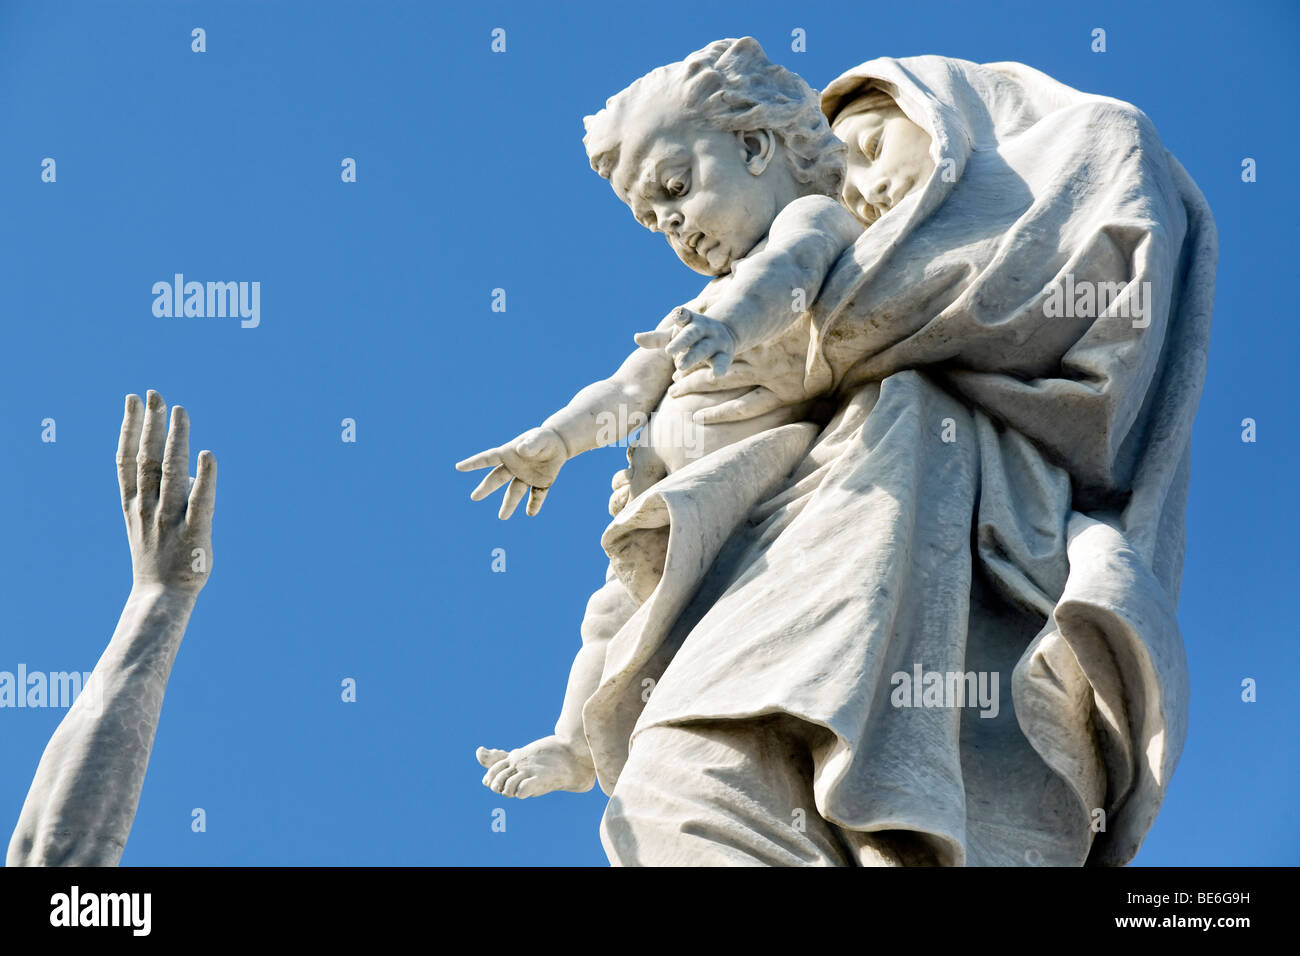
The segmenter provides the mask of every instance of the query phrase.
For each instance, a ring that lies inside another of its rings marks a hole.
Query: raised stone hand
[[[458,471],[469,471],[495,466],[471,494],[471,500],[482,500],[504,485],[508,485],[499,512],[499,517],[504,520],[511,516],[527,491],[529,496],[526,512],[530,517],[537,514],[560,470],[569,457],[564,440],[550,428],[535,428],[523,433],[507,444],[481,452],[455,464]]]
[[[212,568],[211,526],[215,495],[216,461],[209,451],[200,452],[196,479],[190,480],[188,466],[188,418],[183,408],[174,408],[168,435],[165,404],[159,394],[150,390],[144,403],[135,395],[127,396],[117,455],[118,475],[132,561],[133,585],[113,636],[81,692],[54,733],[40,761],[7,851],[6,865],[112,866],[118,863],[130,833],[147,767],[170,671],[196,600]]]
[[[189,476],[189,419],[183,406],[172,408],[170,433],[167,428],[166,407],[161,395],[151,389],[144,404],[137,395],[127,395],[117,457],[118,475],[132,561],[133,586],[136,591],[161,590],[195,597],[207,581],[212,565],[211,527],[215,496],[216,460],[210,451],[199,453],[196,479]]]

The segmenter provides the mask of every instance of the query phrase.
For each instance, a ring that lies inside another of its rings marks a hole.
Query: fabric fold
[[[613,572],[641,605],[612,640],[602,684],[583,712],[602,787],[616,796],[619,773],[644,730],[783,714],[826,730],[828,744],[813,755],[815,810],[836,827],[866,833],[907,832],[949,865],[1117,865],[1131,860],[1158,811],[1186,734],[1187,671],[1176,618],[1193,420],[1205,372],[1217,250],[1213,220],[1203,198],[1138,108],[1079,92],[1025,66],[918,57],[872,60],[834,80],[822,94],[828,115],[872,87],[887,91],[932,138],[933,176],[873,225],[836,264],[811,310],[805,384],[835,405],[828,425],[788,425],[705,457],[646,491],[616,518],[602,538]]]

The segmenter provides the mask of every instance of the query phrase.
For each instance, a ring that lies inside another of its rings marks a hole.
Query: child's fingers
[[[634,340],[639,347],[650,349],[657,349],[666,347],[673,338],[672,332],[666,331],[648,331],[634,334]]]
[[[460,471],[468,471],[480,469],[492,465],[499,465],[501,461],[500,450],[494,448],[479,453],[456,463],[455,468]]]
[[[507,488],[500,507],[498,517],[502,520],[509,519],[523,498],[529,486],[516,477],[510,483]]]
[[[509,470],[503,465],[499,465],[491,471],[471,493],[471,500],[478,501],[490,495],[503,485],[510,481],[513,476]]]
[[[675,358],[676,365],[682,372],[690,372],[702,365],[719,352],[716,340],[708,338],[702,338],[683,352],[678,354]]]
[[[526,509],[526,513],[529,517],[536,516],[540,510],[549,491],[549,487],[545,488],[532,487],[530,491]]]
[[[678,366],[680,367],[680,356],[708,335],[707,330],[700,325],[693,324],[677,331],[666,348],[668,354],[678,360]]]

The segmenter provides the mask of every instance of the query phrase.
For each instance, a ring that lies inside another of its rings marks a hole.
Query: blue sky
[[[1164,806],[1137,864],[1300,864],[1295,728],[1300,721],[1297,634],[1290,606],[1297,573],[1295,352],[1300,343],[1294,300],[1299,8],[1289,3],[745,3],[565,4],[18,2],[0,5],[0,276],[9,299],[1,353],[0,670],[90,670],[112,631],[131,579],[112,462],[124,393],[152,388],[190,409],[194,448],[212,448],[220,462],[212,572],[177,659],[125,864],[600,864],[600,792],[509,802],[480,786],[475,746],[517,746],[550,731],[588,594],[603,581],[605,503],[622,451],[597,451],[566,465],[539,518],[500,522],[451,463],[532,426],[627,355],[633,335],[697,292],[699,280],[632,218],[585,161],[581,118],[639,75],[724,36],[751,35],[816,87],[873,56],[936,53],[980,61],[1021,60],[1073,86],[1137,103],[1206,194],[1218,222],[1221,250],[1211,364],[1196,428],[1181,616],[1192,678],[1190,737]],[[261,281],[261,324],[153,317],[151,285],[179,271],[191,279]],[[6,839],[60,710],[0,710],[0,828]],[[343,157],[357,160],[357,183],[339,181]],[[57,183],[40,182],[42,158],[57,160]],[[1107,30],[1107,52],[1090,52],[1092,28]],[[1241,182],[1242,158],[1257,160],[1258,182]],[[192,28],[206,29],[207,53],[191,53]],[[1244,417],[1257,419],[1258,442],[1240,441]],[[357,443],[341,442],[341,419],[356,419]],[[491,832],[491,811],[507,807],[506,833]],[[507,289],[507,312],[490,311],[492,289]],[[357,680],[357,703],[340,701],[343,678]],[[792,29],[807,31],[807,53],[789,50]],[[1258,681],[1258,702],[1240,701],[1245,677]],[[489,51],[494,27],[506,29],[506,53]],[[191,832],[191,810],[206,810],[207,833]],[[505,548],[507,573],[491,572],[492,549]],[[57,442],[41,442],[42,419],[56,419]]]

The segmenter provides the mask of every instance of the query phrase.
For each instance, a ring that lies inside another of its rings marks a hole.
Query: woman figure
[[[634,496],[619,512],[601,540],[634,603],[592,601],[583,629],[609,627],[601,681],[582,711],[597,777],[610,797],[601,837],[614,864],[1033,865],[1125,864],[1136,852],[1158,810],[1185,736],[1187,675],[1175,614],[1181,572],[1191,427],[1205,370],[1217,241],[1206,202],[1137,108],[1075,91],[1026,66],[919,57],[870,61],[836,79],[821,95],[824,112],[851,147],[844,204],[870,226],[836,265],[817,295],[803,375],[806,393],[823,397],[825,413],[706,456]],[[910,172],[875,168],[876,136],[917,136],[927,137],[931,162]],[[736,387],[724,374],[698,390]]]

